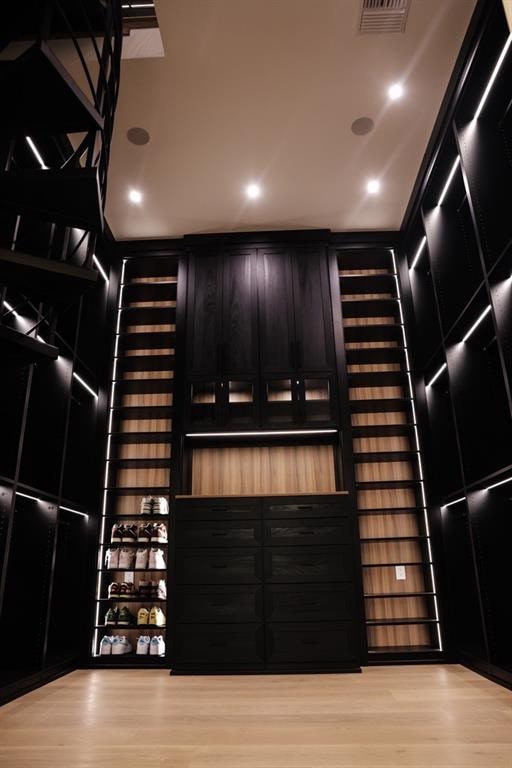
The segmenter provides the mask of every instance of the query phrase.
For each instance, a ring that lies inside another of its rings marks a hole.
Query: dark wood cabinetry
[[[357,551],[357,541],[351,499],[346,493],[315,497],[263,497],[247,499],[217,499],[182,497],[177,499],[175,538],[175,603],[171,663],[176,672],[281,669],[358,669],[362,657],[360,619],[361,590]]]
[[[291,427],[299,424],[332,425],[336,423],[336,391],[334,338],[326,252],[325,247],[279,247],[217,248],[195,248],[190,257],[187,320],[187,422],[194,429],[259,427]]]

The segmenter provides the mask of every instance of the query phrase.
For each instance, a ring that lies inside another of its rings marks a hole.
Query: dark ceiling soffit
[[[401,232],[405,233],[416,215],[438,155],[442,140],[454,116],[467,77],[482,37],[486,29],[491,15],[496,5],[500,0],[478,0],[460,50],[442,102],[440,109],[411,193],[401,226]]]

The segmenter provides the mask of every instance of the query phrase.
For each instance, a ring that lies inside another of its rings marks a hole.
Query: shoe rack
[[[366,632],[370,659],[395,653],[402,654],[442,650],[431,548],[407,347],[394,254],[388,249],[348,251],[339,249],[338,265],[349,391],[363,580]]]
[[[178,259],[174,257],[146,257],[142,259],[128,258],[123,261],[118,299],[118,309],[110,407],[103,508],[97,565],[97,587],[92,648],[93,660],[99,664],[165,665],[165,656],[136,653],[138,636],[162,636],[166,641],[166,628],[161,626],[105,625],[105,617],[109,608],[128,608],[136,619],[139,608],[161,607],[167,620],[167,600],[161,589],[163,581],[167,587],[168,543],[141,542],[136,540],[111,543],[113,525],[136,526],[164,523],[169,534],[169,503],[171,480],[171,458],[173,427],[173,401],[175,362],[176,308],[178,273]],[[160,549],[164,562],[144,564],[145,568],[108,568],[105,559],[108,549],[137,549],[153,547]],[[102,637],[124,635],[131,646],[131,652],[113,656],[100,654]],[[142,500],[148,497],[164,498],[165,515],[155,506],[141,507]],[[112,583],[133,585],[119,597],[111,595]]]

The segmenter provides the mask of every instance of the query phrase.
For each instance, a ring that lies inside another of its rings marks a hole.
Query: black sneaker
[[[117,621],[118,626],[130,626],[136,624],[136,618],[128,608],[125,606],[120,609]]]
[[[119,614],[119,610],[117,606],[114,606],[109,608],[105,616],[105,620],[104,621],[105,625],[116,625],[118,618]]]

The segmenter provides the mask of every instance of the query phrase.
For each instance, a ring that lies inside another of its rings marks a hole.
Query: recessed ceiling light
[[[351,125],[351,129],[352,133],[358,136],[368,135],[374,128],[374,122],[371,118],[367,117],[361,117],[353,121]]]
[[[395,83],[390,86],[388,90],[388,95],[391,100],[396,100],[400,99],[403,95],[404,91],[403,86],[399,83]]]
[[[366,188],[368,193],[374,195],[379,193],[381,185],[380,186],[380,182],[376,179],[370,179],[367,183]]]
[[[130,189],[128,195],[130,202],[134,203],[135,204],[139,204],[142,202],[143,196],[140,190],[134,189]]]
[[[253,182],[246,185],[245,192],[247,197],[252,200],[259,198],[261,195],[262,190],[259,184]]]
[[[150,139],[149,132],[143,128],[139,127],[131,127],[127,132],[127,137],[130,142],[135,145],[144,145],[148,143]]]

